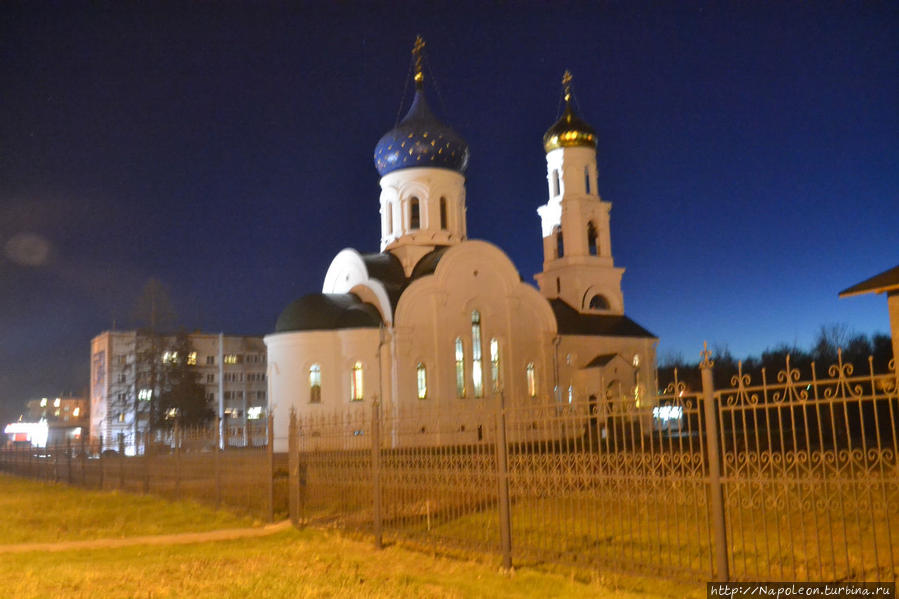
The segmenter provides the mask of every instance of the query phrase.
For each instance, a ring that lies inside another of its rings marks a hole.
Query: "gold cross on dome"
[[[571,92],[571,86],[572,76],[569,70],[566,69],[563,75],[562,80],[562,84],[564,88],[564,98],[567,103],[570,100]]]
[[[421,35],[417,35],[412,51],[415,61],[415,68],[414,79],[417,87],[421,87],[423,83],[422,56],[422,51],[425,47],[425,43]]]

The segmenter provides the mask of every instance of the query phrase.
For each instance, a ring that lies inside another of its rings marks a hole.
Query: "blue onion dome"
[[[571,104],[571,73],[566,70],[562,80],[564,88],[565,109],[560,119],[549,128],[544,135],[543,140],[544,148],[547,153],[557,148],[578,146],[596,148],[596,134],[593,128],[575,114]]]
[[[381,176],[402,168],[419,167],[436,167],[450,169],[464,174],[469,158],[468,144],[452,129],[438,120],[431,112],[427,104],[423,90],[418,88],[409,111],[396,127],[384,135],[376,145],[374,153],[375,166]]]

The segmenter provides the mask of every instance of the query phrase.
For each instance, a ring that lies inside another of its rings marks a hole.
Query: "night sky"
[[[379,250],[378,180],[371,151],[411,100],[410,49],[417,33],[426,39],[426,88],[433,111],[466,139],[472,152],[467,178],[468,235],[493,242],[508,253],[527,282],[541,268],[542,250],[537,210],[547,195],[542,135],[561,112],[561,72],[572,70],[576,111],[598,131],[599,193],[612,204],[612,247],[616,265],[626,267],[623,284],[626,313],[660,338],[659,354],[696,358],[704,339],[741,357],[783,342],[808,346],[822,324],[843,323],[858,333],[889,332],[885,297],[836,298],[840,290],[899,263],[899,4],[893,2],[684,4],[596,3],[282,3],[68,3],[5,3],[0,10],[0,415],[10,419],[25,400],[88,386],[90,338],[106,329],[132,327],[133,306],[144,282],[154,276],[168,285],[181,325],[203,331],[261,335],[272,331],[281,308],[302,294],[319,290],[330,259],[343,247]]]

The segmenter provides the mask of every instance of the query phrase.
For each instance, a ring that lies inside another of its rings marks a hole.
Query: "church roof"
[[[376,308],[370,304],[362,302],[355,294],[333,294],[313,293],[302,297],[288,305],[278,318],[274,331],[278,333],[284,332],[316,330],[333,330],[351,328],[378,328],[382,321]]]
[[[557,320],[558,334],[563,335],[572,335],[656,338],[654,335],[625,315],[587,314],[580,313],[561,299],[556,298],[549,301]]]
[[[397,126],[382,136],[375,148],[374,157],[376,168],[381,176],[402,168],[417,167],[440,167],[463,173],[467,167],[469,156],[468,145],[455,131],[437,119],[430,111],[423,90],[417,89],[411,106],[407,114]]]
[[[389,251],[379,253],[362,255],[362,259],[365,264],[369,277],[380,281],[384,287],[394,311],[407,282],[403,268],[399,259]]]
[[[845,297],[867,293],[882,293],[899,289],[899,264],[897,266],[867,279],[840,292],[839,297]]]
[[[428,275],[433,274],[444,253],[448,250],[450,246],[439,246],[421,258],[419,260],[413,268],[409,281]]]

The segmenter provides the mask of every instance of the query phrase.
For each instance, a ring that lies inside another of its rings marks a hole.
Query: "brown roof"
[[[648,331],[625,315],[587,314],[580,313],[559,298],[549,300],[557,321],[558,333],[562,335],[571,335],[657,338]]]
[[[867,293],[881,293],[899,289],[899,264],[897,266],[874,276],[844,290],[839,293],[839,297],[845,297]]]

